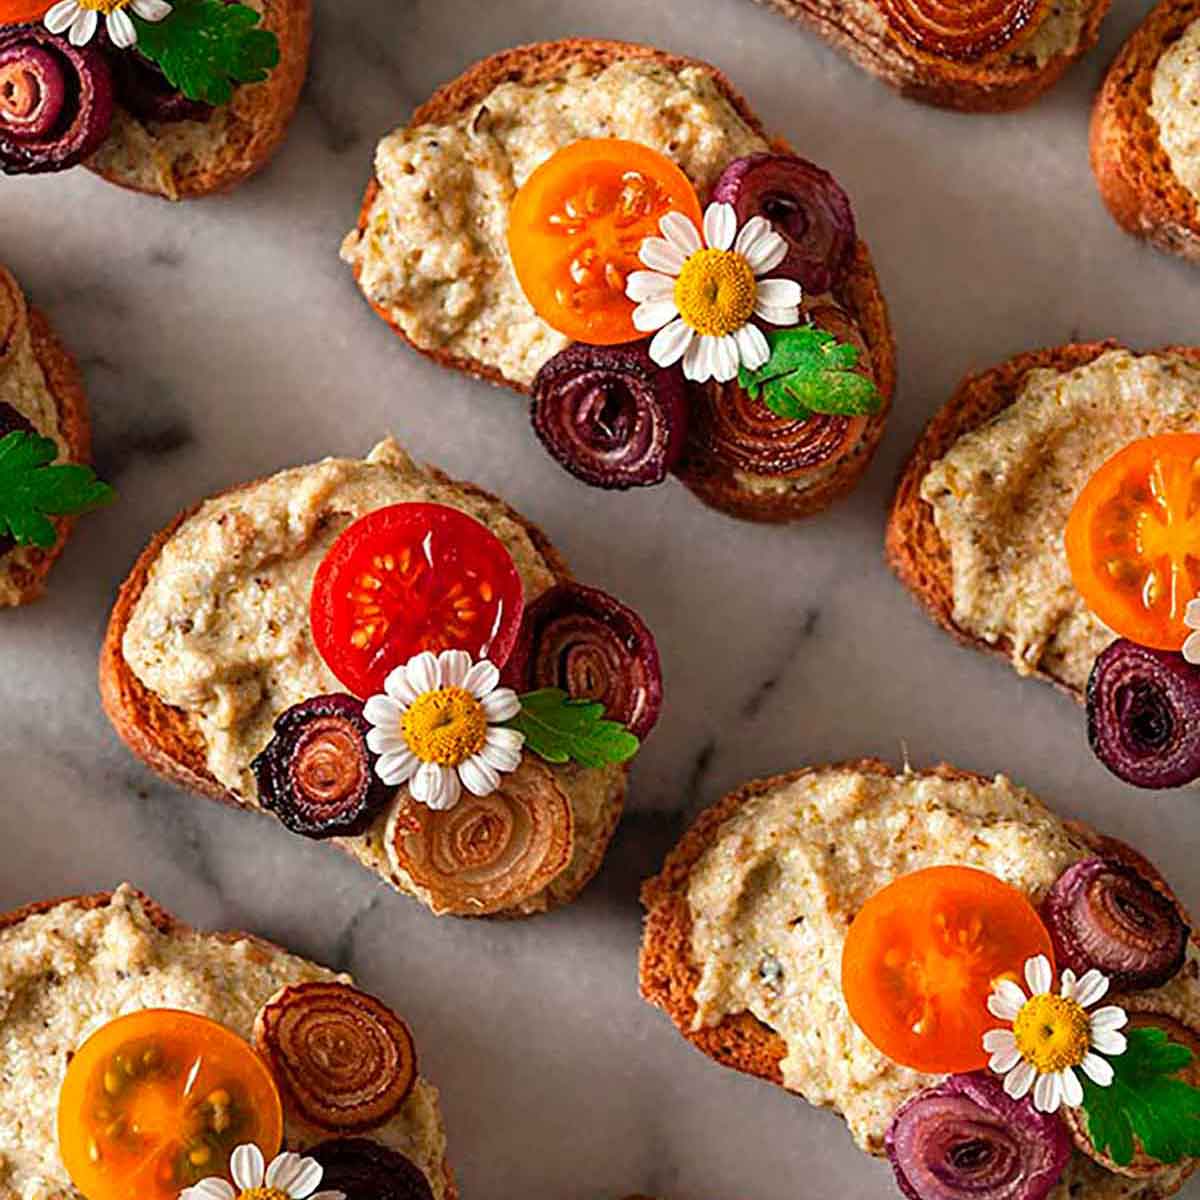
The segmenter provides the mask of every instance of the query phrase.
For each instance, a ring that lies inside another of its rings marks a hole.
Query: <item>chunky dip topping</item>
[[[312,1148],[308,1154],[325,1168],[324,1183],[343,1192],[351,1200],[434,1200],[433,1193],[425,1176],[415,1164],[401,1153],[367,1138],[342,1138],[324,1142]]]
[[[316,1160],[290,1152],[280,1153],[268,1164],[257,1145],[248,1143],[239,1146],[232,1155],[230,1165],[231,1183],[217,1176],[211,1176],[181,1192],[178,1200],[349,1200],[343,1192],[329,1189],[316,1190],[323,1182],[324,1168]]]
[[[270,1066],[282,1092],[285,1111],[313,1127],[331,1133],[365,1132],[386,1123],[399,1109],[412,1090],[418,1074],[412,1035],[402,1020],[379,1000],[345,984],[315,982],[286,987],[261,1009],[255,1028],[255,1045]]]
[[[275,1152],[282,1141],[282,1112],[278,1089],[265,1063],[241,1037],[217,1022],[189,1012],[151,1008],[116,1019],[89,1037],[73,1056],[60,1092],[58,1119],[60,1155],[74,1185],[91,1200],[127,1200],[132,1188],[143,1200],[174,1200],[181,1189],[209,1175],[224,1173],[237,1146],[250,1140]]]
[[[1050,0],[878,0],[894,34],[912,49],[937,57],[968,63],[981,61],[1006,50],[1023,33],[1031,30],[1046,16]]]

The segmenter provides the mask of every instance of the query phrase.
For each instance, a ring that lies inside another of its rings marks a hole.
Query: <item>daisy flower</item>
[[[1125,1036],[1118,1031],[1127,1023],[1127,1015],[1121,1007],[1110,1005],[1088,1012],[1109,991],[1109,980],[1101,972],[1091,969],[1078,979],[1070,968],[1062,971],[1060,993],[1052,993],[1053,978],[1050,963],[1042,954],[1025,963],[1025,979],[1031,995],[1010,979],[999,980],[987,1002],[988,1011],[1000,1020],[1011,1023],[1011,1027],[986,1032],[982,1045],[990,1055],[990,1070],[1004,1076],[1004,1091],[1014,1099],[1021,1099],[1033,1090],[1033,1105],[1039,1112],[1054,1113],[1063,1105],[1076,1108],[1083,1102],[1083,1089],[1074,1069],[1079,1068],[1096,1085],[1107,1088],[1115,1077],[1111,1064],[1100,1055],[1119,1056],[1128,1048]]]
[[[1186,626],[1193,631],[1184,642],[1182,649],[1184,659],[1194,665],[1200,665],[1200,596],[1190,601],[1187,606],[1184,619]]]
[[[632,272],[627,279],[626,296],[637,303],[632,322],[641,333],[656,331],[648,352],[659,366],[667,367],[682,359],[685,377],[698,382],[733,380],[740,365],[751,371],[766,363],[771,353],[765,337],[751,319],[755,317],[779,326],[798,324],[801,287],[791,279],[761,279],[785,259],[787,244],[764,217],[754,216],[738,230],[735,210],[728,203],[712,203],[704,213],[702,234],[685,215],[673,211],[663,216],[659,224],[663,237],[646,237],[641,244],[638,258],[650,270]]]
[[[363,712],[373,727],[366,736],[369,749],[380,756],[375,771],[389,786],[407,783],[413,799],[435,810],[445,811],[457,805],[463,787],[483,798],[498,788],[501,773],[514,771],[520,763],[524,734],[497,725],[518,713],[521,704],[514,690],[498,686],[500,670],[487,659],[474,662],[466,651],[446,650],[437,655],[424,651],[387,675],[384,693],[369,698]]]
[[[114,45],[122,49],[133,47],[137,41],[137,30],[126,9],[130,9],[142,19],[152,23],[159,23],[172,13],[172,5],[165,0],[59,0],[45,13],[44,26],[53,34],[67,33],[71,45],[82,46],[90,42],[97,30],[101,13],[105,16],[106,30]]]
[[[325,1200],[346,1200],[343,1192],[329,1190],[316,1192],[323,1176],[323,1167],[316,1160],[288,1152],[281,1153],[267,1166],[261,1151],[255,1144],[244,1144],[235,1149],[229,1162],[234,1185],[219,1177],[207,1178],[181,1192],[178,1200],[251,1200]]]

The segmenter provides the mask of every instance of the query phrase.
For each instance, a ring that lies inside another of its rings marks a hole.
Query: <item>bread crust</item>
[[[0,913],[0,931],[15,927],[30,917],[42,915],[62,905],[73,904],[86,911],[109,907],[113,898],[112,891],[62,897],[30,903],[6,913]],[[153,926],[166,936],[184,935],[195,931],[144,893],[135,889],[135,894]],[[230,943],[244,941],[252,943],[264,953],[271,956],[290,953],[284,947],[258,936],[238,931],[222,931],[213,936]],[[459,1194],[448,1158],[443,1158],[442,1169],[446,1185],[446,1200],[458,1200]]]
[[[172,167],[174,195],[143,184],[136,175],[107,160],[90,160],[87,166],[108,181],[129,190],[173,200],[183,200],[228,191],[265,167],[280,147],[297,108],[308,67],[312,24],[311,0],[264,0],[262,26],[276,34],[280,48],[280,61],[263,83],[238,86],[228,109],[223,138],[203,137],[196,151],[177,158]]]
[[[1028,106],[1059,81],[1068,69],[1094,45],[1112,0],[1092,0],[1080,41],[1074,52],[1058,54],[1043,65],[1004,63],[961,64],[912,54],[896,40],[879,35],[877,21],[864,20],[862,8],[873,0],[758,0],[811,29],[866,70],[912,100],[964,112],[1005,112]]]
[[[930,420],[902,470],[889,515],[885,541],[886,557],[895,575],[935,622],[962,643],[1011,661],[1012,643],[1005,637],[991,644],[958,627],[953,620],[953,581],[950,554],[935,524],[932,507],[920,497],[921,484],[932,466],[945,455],[959,438],[986,423],[1015,401],[1029,371],[1045,368],[1066,372],[1088,364],[1105,352],[1122,348],[1118,342],[1110,341],[1078,343],[1020,354],[987,371],[967,376],[946,405]],[[1032,674],[1055,685],[1082,704],[1085,694],[1050,672],[1039,668]],[[1200,364],[1200,348],[1171,346],[1147,353],[1182,355]]]
[[[895,347],[886,305],[867,245],[859,240],[852,270],[836,297],[861,330],[870,351],[875,377],[885,404],[873,415],[856,450],[810,488],[778,494],[760,494],[741,485],[731,470],[718,470],[696,457],[679,471],[680,480],[704,502],[738,518],[771,523],[785,522],[812,515],[852,490],[869,464],[882,436],[895,386]],[[652,61],[674,71],[694,66],[710,72],[716,87],[757,136],[772,141],[757,115],[725,75],[711,64],[638,44],[587,38],[573,38],[521,46],[488,57],[440,88],[413,113],[407,127],[452,122],[504,82],[534,84],[561,76],[567,69],[582,64],[598,71],[618,60]],[[492,366],[442,349],[417,347],[383,306],[368,301],[375,312],[413,349],[443,366],[528,396],[530,390],[513,382]],[[366,188],[356,225],[361,235],[381,186],[373,174]],[[783,152],[788,147],[777,140],[773,143]]]
[[[1163,250],[1200,264],[1200,203],[1176,177],[1159,138],[1158,125],[1149,111],[1154,72],[1162,55],[1200,15],[1200,0],[1162,0],[1119,52],[1107,74],[1093,106],[1090,129],[1091,164],[1104,203],[1120,227]]]

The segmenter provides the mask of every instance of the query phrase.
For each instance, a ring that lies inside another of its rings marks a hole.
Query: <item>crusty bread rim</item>
[[[101,892],[60,897],[55,899],[33,902],[6,913],[0,913],[0,932],[15,927],[28,918],[46,914],[61,906],[73,905],[87,912],[107,907],[112,903],[114,892]],[[165,936],[180,936],[196,932],[193,928],[173,915],[144,893],[135,889],[134,893],[152,925]],[[287,949],[256,935],[234,931],[224,931],[209,935],[228,943],[247,941],[269,955],[292,954]],[[442,1168],[445,1185],[445,1200],[459,1200],[453,1171],[448,1159],[443,1157]]]
[[[965,644],[1011,660],[1012,642],[1005,637],[992,644],[970,634],[954,624],[952,563],[947,548],[937,528],[932,507],[921,498],[920,491],[925,476],[962,436],[979,428],[1016,401],[1030,371],[1047,368],[1067,373],[1089,364],[1106,352],[1125,348],[1114,340],[1077,343],[1017,355],[996,367],[964,378],[949,401],[929,421],[902,470],[889,516],[885,543],[887,560],[900,581],[937,624]],[[1167,346],[1138,356],[1180,355],[1200,364],[1200,347]],[[1040,668],[1032,674],[1059,687],[1081,704],[1084,694]]]

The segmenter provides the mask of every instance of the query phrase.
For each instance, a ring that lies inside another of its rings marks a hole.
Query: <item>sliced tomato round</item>
[[[315,646],[329,668],[350,692],[364,698],[380,692],[388,673],[420,652],[460,649],[502,668],[515,646],[524,605],[522,581],[504,544],[479,521],[451,507],[430,503],[408,503],[377,509],[354,522],[338,537],[316,572],[311,598],[311,625]]]
[[[1079,494],[1067,524],[1065,543],[1073,581],[1090,610],[1119,636],[1154,649],[1179,650],[1190,633],[1184,619],[1188,603],[1200,593],[1200,434],[1180,433],[1143,438],[1125,447],[1101,466]]]
[[[617,139],[585,139],[568,144],[535,170],[517,192],[509,212],[508,244],[517,279],[534,309],[550,326],[576,341],[597,345],[629,342],[642,337],[631,321],[635,305],[624,294],[629,273],[643,268],[637,253],[645,236],[660,236],[659,221],[667,212],[678,211],[700,228],[701,208],[693,186],[675,162],[643,144]]]
[[[1025,895],[986,871],[961,866],[938,866],[904,875],[871,897],[852,921],[842,956],[842,988],[850,1014],[867,1038],[883,1053],[900,1064],[928,1074],[964,1073],[984,1067],[989,1058],[982,1045],[983,1034],[1001,1024],[987,1011],[988,996],[1002,977],[1020,982],[1026,960],[1042,953],[1053,963],[1052,945],[1048,931]]]

